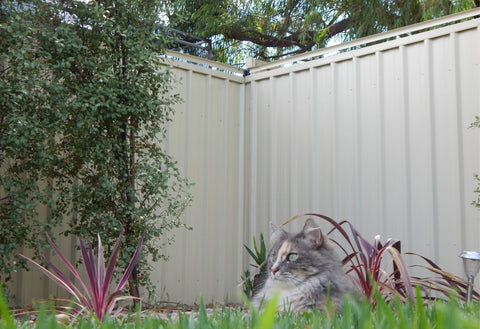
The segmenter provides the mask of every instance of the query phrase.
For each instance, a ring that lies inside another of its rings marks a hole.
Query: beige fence
[[[176,110],[176,115],[169,129],[168,144],[168,151],[179,161],[181,172],[196,184],[193,188],[194,202],[187,212],[186,223],[193,229],[189,231],[176,231],[176,242],[167,250],[171,260],[157,264],[154,279],[158,289],[158,300],[180,301],[190,303],[197,301],[200,294],[208,301],[230,301],[236,299],[236,287],[245,264],[243,257],[244,229],[243,201],[244,133],[244,90],[243,71],[229,67],[222,67],[229,72],[223,72],[217,69],[219,64],[172,53],[168,55],[181,57],[183,61],[171,60],[172,68],[182,83],[178,91],[184,101]],[[204,66],[190,64],[194,61]]]
[[[275,63],[252,70],[246,81],[246,180],[246,217],[251,235],[266,230],[269,219],[277,222],[301,212],[316,212],[351,221],[368,237],[378,234],[400,238],[406,250],[419,252],[436,260],[447,269],[462,274],[458,256],[462,248],[480,250],[480,214],[469,204],[475,199],[473,174],[479,171],[479,131],[468,128],[480,111],[480,35],[478,19],[443,27],[440,21],[432,21],[439,28],[423,33],[416,33],[423,25],[406,28],[387,35],[364,39],[340,47],[345,48],[374,42],[378,37],[394,37],[391,41],[355,50],[333,54],[328,49],[305,55],[292,65],[277,68]]]
[[[194,303],[201,294],[208,301],[235,301],[241,274],[250,262],[244,251],[243,243],[251,244],[252,236],[268,232],[268,222],[280,223],[298,213],[316,212],[341,220],[349,220],[368,238],[378,235],[402,239],[404,251],[415,251],[436,260],[442,267],[459,275],[464,274],[458,256],[462,249],[480,250],[480,215],[470,203],[475,199],[473,174],[480,171],[480,129],[469,129],[469,125],[480,112],[480,19],[469,19],[480,13],[476,10],[405,28],[257,67],[250,68],[248,76],[242,77],[243,72],[235,68],[175,53],[168,53],[168,61],[181,82],[177,90],[185,101],[177,107],[176,116],[169,130],[168,150],[179,162],[182,172],[194,183],[194,203],[187,213],[186,222],[193,230],[176,232],[176,243],[166,250],[171,260],[155,264],[153,279],[157,286],[158,299]],[[45,291],[31,295],[22,292],[23,301],[42,295]]]

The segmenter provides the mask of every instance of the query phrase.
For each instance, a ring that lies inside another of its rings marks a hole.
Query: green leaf
[[[275,321],[275,315],[277,311],[278,299],[279,298],[278,294],[274,294],[274,295],[266,304],[263,311],[260,315],[255,327],[255,328],[264,329],[268,329],[273,328]]]
[[[1,314],[0,320],[0,324],[3,323],[3,327],[7,329],[14,329],[18,327],[15,325],[13,317],[9,310],[5,299],[2,290],[0,286],[0,316]]]

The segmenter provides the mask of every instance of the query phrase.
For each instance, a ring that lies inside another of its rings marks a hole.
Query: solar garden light
[[[467,303],[471,301],[473,285],[475,277],[478,273],[480,269],[480,252],[470,251],[464,251],[459,255],[463,260],[464,267],[465,273],[467,277],[468,282],[467,297]]]

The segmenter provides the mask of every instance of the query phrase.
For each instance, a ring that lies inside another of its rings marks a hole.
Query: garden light
[[[475,277],[478,273],[480,269],[480,252],[470,251],[464,251],[459,255],[463,260],[464,267],[468,282],[467,299],[467,303],[471,301],[473,285]]]

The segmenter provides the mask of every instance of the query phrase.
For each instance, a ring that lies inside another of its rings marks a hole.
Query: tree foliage
[[[0,75],[0,216],[2,223],[0,230],[0,266],[5,280],[10,278],[11,272],[22,266],[11,256],[21,246],[37,248],[45,244],[38,239],[39,234],[60,223],[68,224],[65,234],[74,234],[88,239],[100,234],[108,249],[113,246],[122,226],[125,227],[125,240],[119,260],[120,268],[127,265],[141,235],[145,233],[144,250],[153,261],[163,257],[159,237],[176,227],[182,226],[181,215],[189,202],[188,183],[180,174],[175,162],[162,147],[167,125],[172,118],[174,104],[181,100],[171,92],[173,81],[169,71],[161,68],[159,53],[168,40],[164,35],[155,33],[155,22],[159,20],[163,6],[161,2],[152,0],[132,1],[123,0],[85,1],[70,0],[54,1],[31,0],[0,5]],[[135,282],[148,283],[148,267],[145,254],[137,265],[139,270]],[[38,205],[48,209],[48,218],[38,218]]]
[[[212,38],[217,60],[234,62],[243,60],[245,55],[267,60],[273,59],[290,54],[297,54],[323,47],[334,38],[342,40],[361,37],[445,15],[478,6],[479,2],[470,0],[453,1],[443,0],[439,1],[423,0],[342,0],[338,1],[324,0],[278,0],[274,1],[254,0],[243,1],[221,0],[177,0],[171,2],[167,11],[171,26],[203,37]]]

